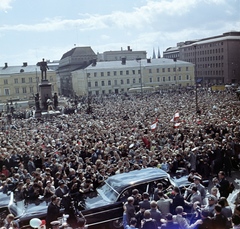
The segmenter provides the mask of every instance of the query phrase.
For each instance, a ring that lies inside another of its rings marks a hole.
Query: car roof
[[[131,186],[144,183],[148,181],[155,180],[163,178],[169,178],[169,174],[162,170],[157,168],[145,168],[143,169],[131,171],[127,173],[123,173],[111,176],[106,181],[106,183],[110,184],[116,191],[120,193],[121,191],[130,186]]]

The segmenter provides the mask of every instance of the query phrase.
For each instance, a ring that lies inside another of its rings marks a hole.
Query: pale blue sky
[[[240,0],[0,0],[0,66],[7,62],[9,66],[20,65],[24,62],[31,64],[35,64],[43,58],[51,60],[59,60],[63,54],[75,46],[91,46],[95,53],[104,51],[126,49],[128,45],[134,50],[147,50],[147,57],[152,57],[153,47],[157,51],[159,46],[161,53],[169,47],[176,46],[177,42],[207,37],[221,34],[228,31],[240,31]]]

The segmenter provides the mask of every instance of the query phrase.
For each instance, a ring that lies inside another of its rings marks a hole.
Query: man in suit
[[[178,187],[174,187],[173,190],[173,196],[174,194],[173,201],[171,207],[171,212],[175,214],[175,211],[176,207],[181,206],[184,208],[185,206],[184,198],[183,197],[180,193],[180,191]]]
[[[51,198],[51,202],[48,207],[47,209],[46,222],[46,227],[49,228],[51,227],[51,223],[52,221],[56,221],[59,216],[60,218],[60,206],[61,198],[60,198],[55,195],[54,194]]]
[[[229,194],[229,188],[230,184],[228,180],[226,179],[225,174],[223,171],[219,171],[218,176],[219,180],[219,184],[217,184],[218,190],[219,188],[220,196],[223,197],[228,198]]]

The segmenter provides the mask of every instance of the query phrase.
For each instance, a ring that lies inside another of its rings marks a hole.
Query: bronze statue
[[[47,69],[49,69],[49,68],[46,61],[45,62],[43,57],[42,61],[37,63],[37,66],[40,66],[41,74],[41,79],[43,80],[47,80]]]

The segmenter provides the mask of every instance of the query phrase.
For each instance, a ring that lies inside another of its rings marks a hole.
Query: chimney
[[[126,63],[126,57],[122,58],[122,65],[125,65]]]
[[[92,62],[92,66],[96,66],[97,60],[98,59],[93,59]]]
[[[5,63],[4,69],[8,67],[8,63]]]
[[[147,63],[151,63],[151,59],[149,57],[147,60]]]
[[[23,62],[23,66],[21,67],[27,67],[27,62]]]

